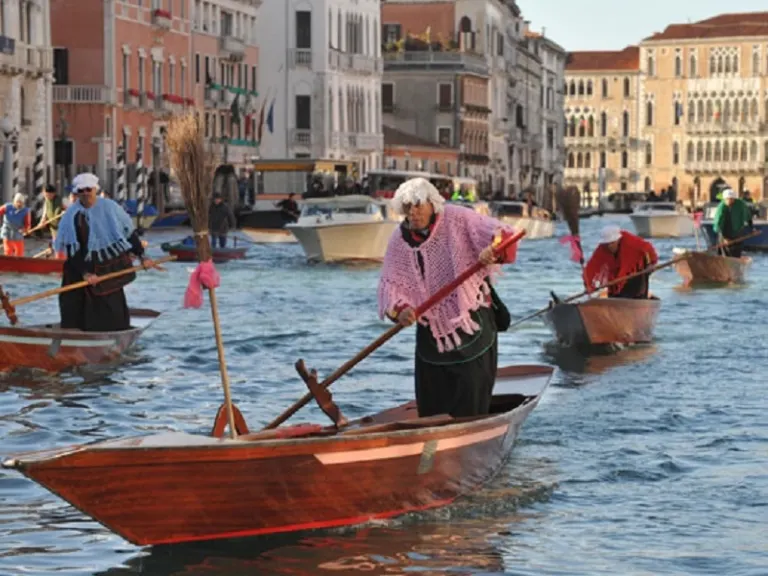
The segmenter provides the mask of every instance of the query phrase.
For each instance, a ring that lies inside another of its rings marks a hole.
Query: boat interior
[[[238,409],[234,407],[236,427],[239,435],[237,439],[243,441],[251,441],[336,436],[358,436],[367,434],[420,429],[467,423],[492,417],[496,415],[509,412],[535,401],[541,394],[548,384],[554,371],[553,367],[546,365],[507,366],[499,369],[489,414],[485,415],[465,417],[454,417],[448,414],[442,414],[426,417],[419,417],[415,400],[378,413],[338,425],[302,424],[277,428],[251,433]],[[226,407],[222,406],[219,410],[211,433],[212,437],[223,437],[227,422]]]
[[[131,329],[144,329],[162,314],[161,313],[150,309],[144,309],[130,308],[131,324]],[[75,329],[62,330],[59,323],[54,324],[32,325],[23,327],[19,326],[20,329],[29,330],[40,330],[70,333],[77,334],[83,334],[83,331]],[[88,333],[91,334],[100,334],[98,333]]]

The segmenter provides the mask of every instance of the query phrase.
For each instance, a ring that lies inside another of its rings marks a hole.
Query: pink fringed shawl
[[[391,311],[407,306],[415,307],[427,300],[430,296],[477,262],[481,251],[493,243],[495,234],[501,230],[513,232],[511,228],[492,218],[481,215],[466,207],[447,205],[437,221],[429,238],[415,249],[403,239],[401,230],[397,229],[390,240],[384,260],[378,288],[379,313],[382,318]],[[500,271],[498,264],[485,268],[471,277],[446,298],[437,304],[418,320],[421,324],[429,327],[440,351],[451,350],[460,344],[459,329],[469,335],[480,328],[471,318],[470,313],[482,306],[488,307],[487,296],[490,291],[484,278],[495,275]],[[423,278],[418,263],[418,252],[422,257],[425,266]]]

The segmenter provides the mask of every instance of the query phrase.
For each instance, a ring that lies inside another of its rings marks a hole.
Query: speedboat
[[[638,235],[647,238],[673,238],[693,236],[694,232],[694,219],[683,207],[672,202],[645,202],[637,205],[630,215],[633,224]]]
[[[526,238],[532,239],[553,237],[555,228],[555,223],[549,211],[535,206],[530,209],[527,203],[523,201],[499,201],[493,203],[491,207],[492,215],[501,221],[512,226],[516,229],[526,231]]]

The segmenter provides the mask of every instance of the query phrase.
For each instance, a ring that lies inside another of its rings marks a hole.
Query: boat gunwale
[[[317,437],[253,440],[243,440],[227,438],[216,438],[206,435],[172,431],[167,433],[210,439],[206,444],[192,444],[149,446],[114,446],[95,447],[100,444],[116,443],[155,437],[163,434],[141,435],[95,441],[85,444],[22,453],[2,459],[0,468],[15,469],[23,472],[27,467],[47,466],[66,457],[89,453],[98,453],[102,454],[117,453],[181,450],[192,454],[200,450],[207,450],[275,448],[286,448],[326,446],[333,443],[340,450],[328,450],[320,453],[340,452],[351,443],[362,444],[358,449],[363,450],[378,447],[379,441],[387,439],[406,439],[418,442],[420,437],[427,436],[434,440],[463,436],[470,432],[491,428],[505,422],[509,423],[524,409],[532,410],[539,401],[550,384],[556,368],[545,364],[532,364],[525,367],[548,369],[548,373],[544,371],[528,376],[520,374],[519,378],[538,377],[546,380],[535,395],[525,395],[522,402],[510,410],[475,420],[401,430],[382,431],[359,435],[351,434],[347,435],[339,434]],[[149,463],[126,462],[109,465],[115,467],[162,465],[165,462]],[[95,468],[100,467],[87,464],[83,466],[71,465],[62,468]],[[253,456],[252,459],[268,459],[278,456],[266,454],[262,456]],[[284,457],[316,454],[290,453],[278,455]],[[388,410],[400,408],[412,404],[412,400]],[[24,456],[34,456],[36,453],[39,457],[24,460]],[[208,461],[192,458],[189,460],[201,463]],[[514,394],[497,394],[500,398]],[[211,461],[220,461],[222,458],[212,458]],[[179,463],[186,459],[174,461]]]
[[[99,340],[117,335],[130,334],[146,330],[163,313],[155,310],[140,308],[129,308],[129,318],[149,318],[148,322],[142,326],[131,326],[128,330],[100,332],[89,332],[76,329],[63,329],[44,324],[40,324],[25,326],[0,326],[0,335],[19,336],[49,338],[62,335],[62,339],[89,340]]]
[[[322,222],[309,225],[303,225],[298,223],[298,222],[286,224],[284,229],[291,231],[294,229],[307,230],[315,230],[323,228],[329,228],[345,226],[375,225],[392,224],[399,226],[401,222],[393,218],[384,218],[381,220],[375,220],[356,222],[342,222],[338,221],[334,222]]]

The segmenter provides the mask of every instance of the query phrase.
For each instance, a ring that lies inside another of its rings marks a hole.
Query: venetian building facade
[[[0,5],[0,115],[11,132],[0,134],[1,139],[15,135],[18,141],[19,181],[19,190],[23,192],[31,191],[32,177],[31,173],[36,153],[36,141],[42,137],[45,162],[48,166],[53,164],[52,132],[53,128],[51,106],[53,75],[49,4],[48,0],[4,0]],[[4,190],[5,199],[10,199],[12,190]]]
[[[574,52],[568,54],[563,88],[565,93],[565,155],[564,184],[576,186],[584,192],[585,201],[595,205],[600,194],[622,191],[637,191],[642,187],[641,170],[645,165],[646,147],[641,135],[638,100],[641,90],[639,47],[630,46],[620,51],[596,51]]]
[[[640,62],[643,80],[639,101],[642,120],[641,133],[647,144],[646,163],[642,170],[645,188],[659,190],[672,186],[678,190],[678,199],[687,204],[693,201],[697,204],[709,201],[717,194],[713,183],[724,181],[740,194],[748,190],[754,199],[765,198],[768,178],[768,13],[754,14],[726,14],[691,24],[675,24],[641,42]]]
[[[271,119],[260,144],[261,158],[326,158],[358,161],[360,173],[381,167],[384,147],[382,128],[382,73],[381,34],[379,2],[374,0],[345,1],[341,0],[264,0],[260,10],[259,26],[261,70],[261,90],[267,102],[267,117]]]

